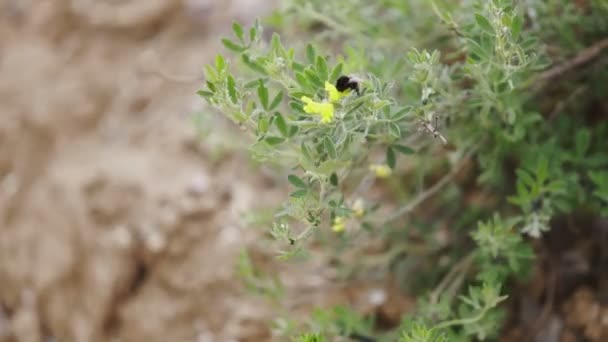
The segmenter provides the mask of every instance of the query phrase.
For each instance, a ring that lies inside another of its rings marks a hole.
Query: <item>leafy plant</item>
[[[567,62],[584,46],[580,43],[608,33],[604,19],[608,9],[602,1],[589,1],[584,9],[558,1],[396,1],[289,0],[268,20],[283,31],[283,37],[274,31],[267,41],[260,22],[247,29],[234,22],[233,37],[221,41],[234,55],[233,59],[218,55],[214,64],[206,67],[206,82],[199,94],[252,138],[251,154],[256,161],[288,170],[285,182],[291,189],[287,200],[277,213],[270,232],[280,246],[283,260],[305,252],[315,239],[340,248],[329,248],[339,261],[341,252],[349,248],[362,256],[347,267],[354,270],[381,265],[402,265],[401,271],[384,267],[404,283],[410,282],[408,260],[421,257],[431,261],[446,256],[451,262],[441,269],[429,268],[417,276],[424,284],[418,289],[419,309],[390,335],[404,341],[490,340],[499,334],[503,315],[499,304],[508,299],[507,278],[528,276],[534,253],[528,239],[537,239],[551,229],[551,218],[587,207],[599,216],[608,214],[608,159],[607,122],[595,123],[577,113],[595,98],[594,89],[605,89],[608,73],[596,72],[589,86],[579,78],[564,75],[581,64]],[[350,330],[349,311],[339,310],[312,318],[325,323],[309,327],[316,334],[302,333],[295,341],[323,341],[326,337],[347,336],[366,325],[360,319]],[[438,209],[451,215],[431,217],[465,234],[438,247],[432,226],[416,230],[418,217]],[[386,250],[378,255],[363,255],[363,249],[343,242],[350,239],[363,246],[366,240],[383,240]],[[464,200],[471,191],[494,198],[478,210]],[[367,196],[372,187],[385,191],[385,200],[377,203]],[[249,267],[240,266],[248,283],[260,287]],[[343,89],[337,80],[346,75],[357,87]],[[556,92],[587,95],[556,99]],[[553,40],[555,32],[561,32],[565,39]],[[366,326],[365,334],[374,334],[373,327]]]

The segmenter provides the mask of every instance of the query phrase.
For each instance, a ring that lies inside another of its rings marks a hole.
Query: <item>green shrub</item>
[[[275,32],[267,42],[260,23],[246,29],[236,22],[233,26],[234,37],[221,40],[235,58],[220,56],[206,68],[207,82],[199,94],[252,137],[251,154],[258,162],[291,170],[286,180],[293,189],[275,217],[271,233],[281,247],[283,260],[304,252],[315,237],[333,246],[338,256],[345,248],[363,253],[348,241],[383,240],[387,252],[373,256],[361,255],[356,263],[343,265],[350,277],[374,265],[382,264],[419,298],[418,309],[400,327],[381,336],[406,341],[447,341],[496,338],[505,314],[498,305],[509,298],[504,286],[507,278],[528,276],[535,255],[528,240],[538,238],[550,230],[552,217],[583,210],[591,215],[608,215],[608,123],[589,116],[585,108],[605,95],[608,72],[593,62],[604,47],[581,56],[589,63],[576,63],[576,54],[608,32],[608,5],[604,0],[588,1],[582,7],[556,0],[507,1],[339,0],[289,0],[268,19],[268,26],[280,28],[286,45]],[[315,333],[300,335],[295,341],[322,341],[333,336],[374,332],[367,322],[345,309],[317,314],[324,323],[309,325]],[[446,266],[425,268],[411,280],[415,270],[407,258],[424,258],[429,266],[444,256],[450,261]],[[343,74],[359,77],[359,89],[338,90],[335,83]],[[375,204],[366,193],[373,186],[384,190],[384,201]],[[473,206],[463,199],[472,191],[490,200]],[[446,247],[436,238],[443,222],[451,237]],[[428,211],[441,214],[421,218]]]

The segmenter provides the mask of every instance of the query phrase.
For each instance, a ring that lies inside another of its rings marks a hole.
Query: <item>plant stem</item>
[[[453,169],[440,180],[427,190],[421,193],[413,200],[407,203],[401,207],[395,212],[384,219],[378,221],[379,224],[387,224],[412,211],[429,198],[436,194],[440,190],[451,181],[466,164],[471,156],[477,151],[477,147],[473,147],[459,162]]]

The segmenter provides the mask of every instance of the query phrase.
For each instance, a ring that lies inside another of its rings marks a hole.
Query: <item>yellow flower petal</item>
[[[359,198],[354,203],[351,209],[353,210],[354,214],[354,216],[358,218],[363,217],[363,216],[365,212],[365,208],[363,200]]]
[[[373,164],[375,165],[370,165],[370,171],[374,172],[377,178],[388,178],[392,173],[392,169],[388,166],[385,164]]]
[[[332,227],[332,230],[337,233],[340,233],[344,231],[345,229],[345,221],[343,217],[336,217],[334,220]]]
[[[332,121],[334,116],[334,107],[332,103],[328,103],[324,102],[322,103],[316,102],[309,98],[305,96],[301,97],[301,99],[304,104],[303,110],[307,113],[312,114],[316,114],[321,116],[321,123],[328,123]]]
[[[327,92],[329,101],[334,103],[339,101],[340,99],[348,94],[350,89],[347,89],[347,90],[343,92],[339,92],[336,87],[332,84],[328,82],[325,82],[325,89]]]

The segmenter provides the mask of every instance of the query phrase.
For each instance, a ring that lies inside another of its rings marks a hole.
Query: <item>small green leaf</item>
[[[275,54],[280,55],[284,55],[285,50],[282,45],[280,39],[280,37],[278,33],[274,32],[271,39],[271,47]]]
[[[386,151],[386,162],[388,166],[392,169],[394,169],[396,165],[396,156],[394,150],[390,147],[388,147]]]
[[[401,131],[398,125],[394,123],[391,122],[388,124],[389,132],[394,138],[399,139],[401,138]]]
[[[415,151],[409,147],[402,145],[392,145],[392,148],[399,152],[400,153],[406,155],[411,155],[415,153]]]
[[[258,97],[262,106],[265,110],[268,110],[268,90],[264,84],[265,83],[261,80],[260,79],[259,84],[257,90]]]
[[[330,180],[330,184],[334,186],[338,186],[338,182],[339,182],[337,174],[335,173],[336,172],[332,173],[329,180]]]
[[[272,146],[277,145],[285,141],[285,138],[273,136],[269,136],[264,139],[268,144]]]
[[[316,61],[316,69],[318,77],[322,80],[327,80],[329,76],[329,73],[327,64],[325,59],[321,56],[317,56]]]
[[[242,26],[237,22],[235,20],[232,24],[232,29],[235,35],[239,40],[243,45],[245,43],[244,38],[244,34]]]
[[[249,31],[249,35],[250,43],[253,43],[257,38],[257,31],[255,27],[256,26],[252,27],[251,27]]]
[[[258,131],[263,134],[267,133],[270,123],[270,121],[268,117],[264,116],[265,117],[261,117],[258,121]]]
[[[410,112],[411,108],[409,107],[405,107],[395,112],[390,115],[391,120],[398,122],[399,121],[406,117]]]
[[[301,198],[305,196],[308,192],[308,190],[304,189],[299,190],[295,191],[290,194],[290,197],[295,198]]]
[[[309,160],[311,160],[312,159],[310,153],[310,152],[307,146],[303,141],[301,144],[301,151],[303,156]]]
[[[296,112],[301,113],[305,113],[303,109],[302,103],[298,101],[291,101],[289,104],[290,108]]]
[[[233,104],[236,104],[238,100],[237,92],[234,78],[230,75],[227,78],[227,89],[230,99]]]
[[[274,122],[276,126],[279,131],[283,136],[288,137],[289,132],[288,131],[288,127],[286,122],[282,115],[280,113],[276,113],[275,116],[275,120]]]
[[[308,80],[314,87],[319,88],[323,88],[324,84],[323,82],[317,75],[314,71],[310,69],[306,69],[305,72],[306,77]]]
[[[271,111],[277,108],[280,104],[283,98],[284,94],[282,90],[274,97],[274,98],[272,101],[268,110]]]
[[[268,73],[267,72],[264,67],[255,61],[251,60],[251,59],[247,54],[243,54],[242,57],[243,62],[251,69],[256,72],[266,75]]]
[[[514,41],[517,41],[522,30],[523,26],[523,17],[519,15],[516,15],[513,19],[511,23],[511,36]]]
[[[250,81],[246,83],[243,87],[246,89],[252,89],[257,87],[259,83],[260,79],[256,79],[251,81]]]
[[[298,83],[302,88],[309,88],[310,86],[310,84],[306,76],[301,72],[296,72],[295,76]]]
[[[549,168],[548,161],[546,157],[543,156],[538,159],[538,162],[536,172],[536,176],[537,180],[540,184],[544,184],[544,183],[548,178],[549,172]]]
[[[485,32],[491,35],[494,35],[494,29],[492,25],[488,19],[482,15],[480,14],[475,14],[475,20],[479,27]]]
[[[334,66],[334,67],[331,72],[331,74],[329,78],[330,82],[335,82],[342,74],[343,67],[343,63],[341,62]]]
[[[292,137],[299,131],[299,127],[297,126],[291,126],[289,130],[288,136],[291,137]]]
[[[296,72],[304,72],[302,71],[306,68],[302,64],[295,61],[292,61],[291,65],[292,69]]]
[[[222,74],[225,71],[226,67],[225,61],[223,57],[223,56],[218,54],[216,57],[216,69],[218,72],[218,74]]]
[[[291,184],[297,188],[304,188],[302,189],[308,188],[308,186],[302,179],[295,175],[289,175],[288,178],[288,180]]]
[[[245,51],[246,49],[245,47],[238,44],[229,39],[225,38],[224,37],[221,41],[224,46],[225,47],[230,50],[239,53]]]
[[[328,153],[331,158],[335,159],[337,158],[337,154],[335,146],[333,142],[329,137],[325,137],[324,140],[324,145],[325,149]]]
[[[307,59],[309,64],[313,64],[315,63],[316,53],[314,46],[312,44],[308,43],[306,46],[306,53]]]
[[[208,98],[213,96],[214,94],[213,92],[202,90],[200,90],[196,93],[200,96],[204,98]]]
[[[210,91],[215,92],[213,93],[217,92],[217,88],[216,88],[215,84],[209,81],[206,81],[206,84]]]

